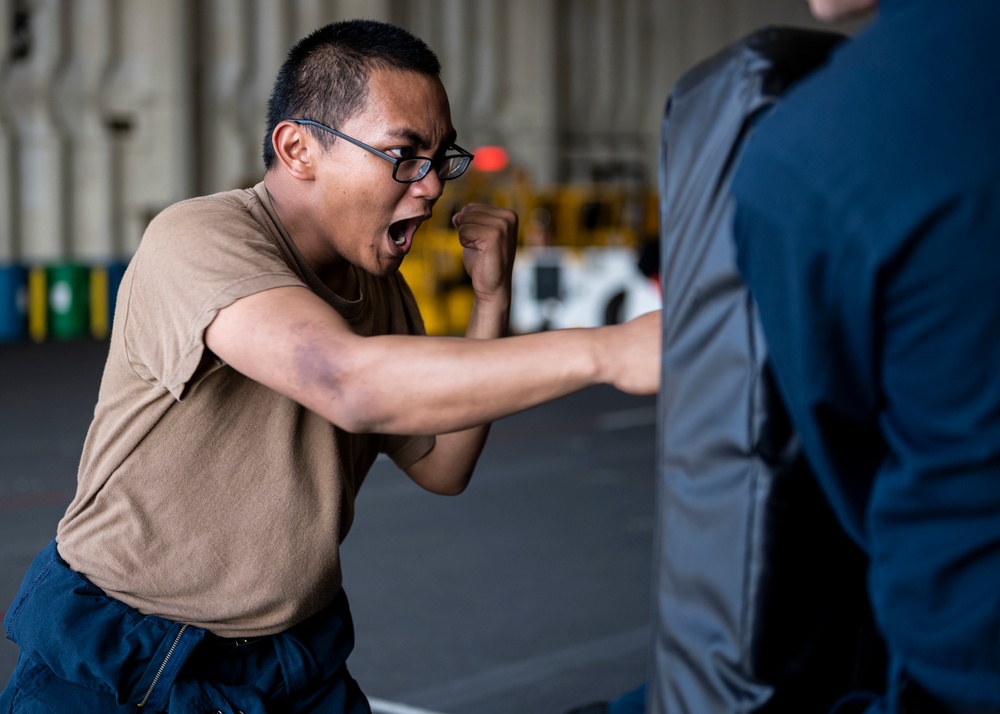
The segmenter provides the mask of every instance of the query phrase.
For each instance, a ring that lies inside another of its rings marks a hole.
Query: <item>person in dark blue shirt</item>
[[[814,15],[827,20],[878,6],[876,18],[760,121],[748,142],[733,185],[737,206],[734,229],[740,268],[760,311],[778,382],[820,483],[845,529],[869,553],[869,595],[891,658],[888,690],[869,710],[875,712],[1000,712],[1000,51],[996,49],[1000,4],[993,0],[810,0]]]

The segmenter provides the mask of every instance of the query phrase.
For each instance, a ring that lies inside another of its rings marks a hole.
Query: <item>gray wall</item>
[[[730,41],[765,23],[811,24],[804,0],[200,0],[0,0],[0,263],[42,263],[56,260],[99,261],[131,255],[150,216],[180,198],[247,184],[260,176],[260,146],[265,105],[273,77],[290,43],[313,28],[333,20],[361,16],[393,21],[424,37],[440,55],[462,145],[471,148],[488,143],[504,144],[536,186],[609,178],[654,186],[660,114],[669,88],[685,69]]]

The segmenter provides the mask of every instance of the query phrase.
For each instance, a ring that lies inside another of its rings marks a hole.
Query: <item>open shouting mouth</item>
[[[389,235],[393,243],[398,247],[408,250],[417,229],[426,217],[424,216],[419,216],[398,221],[392,224],[389,229]]]

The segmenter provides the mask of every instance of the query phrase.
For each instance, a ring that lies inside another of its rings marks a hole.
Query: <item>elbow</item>
[[[369,411],[364,408],[364,400],[347,398],[345,399],[338,399],[324,415],[333,424],[344,431],[355,434],[384,433],[377,420],[373,419]]]
[[[359,434],[382,433],[378,421],[372,417],[371,410],[365,408],[365,401],[348,393],[336,392],[318,394],[312,399],[303,401],[302,405],[317,413],[336,427],[350,433]]]
[[[358,360],[332,359],[329,350],[308,342],[297,354],[295,390],[302,397],[296,397],[303,405],[319,414],[336,426],[350,433],[362,434],[382,432],[384,425],[377,415],[375,395],[365,385],[366,375],[358,372],[357,366]]]
[[[472,472],[468,471],[458,472],[435,469],[426,469],[426,464],[420,467],[408,469],[406,473],[413,481],[425,491],[442,496],[458,496],[465,491],[471,480]]]
[[[457,496],[463,493],[466,489],[470,481],[469,477],[455,482],[449,482],[441,484],[437,484],[434,488],[428,488],[433,494],[444,496]]]

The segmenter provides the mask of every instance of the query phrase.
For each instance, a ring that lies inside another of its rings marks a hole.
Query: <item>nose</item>
[[[425,176],[418,180],[409,184],[411,193],[416,196],[436,201],[443,192],[444,182],[437,174],[436,167],[432,167]]]

